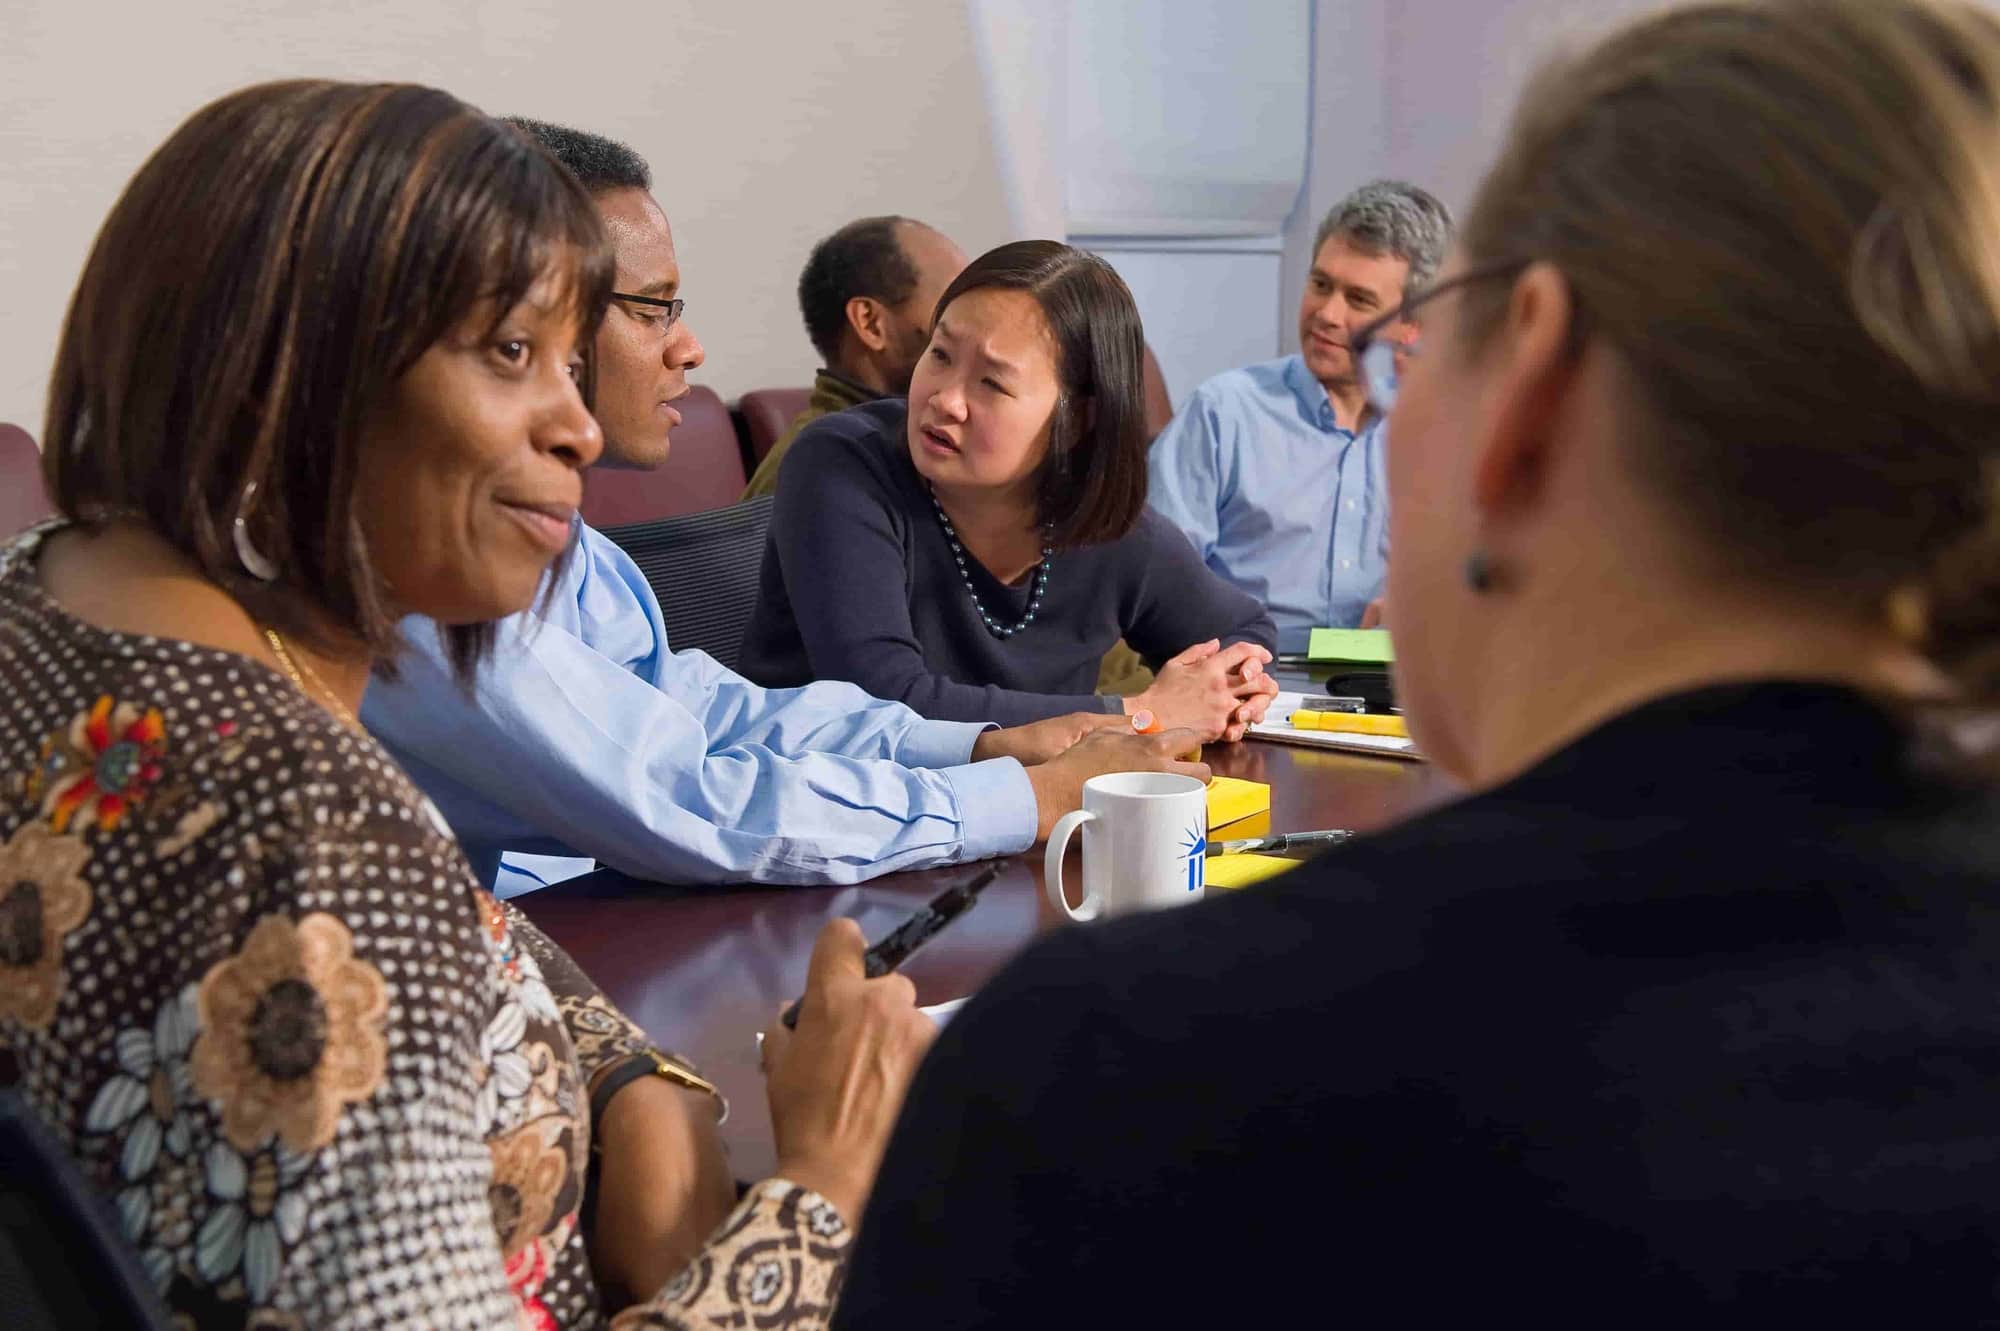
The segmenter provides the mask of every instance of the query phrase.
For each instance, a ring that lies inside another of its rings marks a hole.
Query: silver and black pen
[[[1278,853],[1291,850],[1320,849],[1345,842],[1355,836],[1352,831],[1339,829],[1322,830],[1281,834],[1259,839],[1246,839],[1210,842],[1206,853],[1210,856],[1244,853]]]

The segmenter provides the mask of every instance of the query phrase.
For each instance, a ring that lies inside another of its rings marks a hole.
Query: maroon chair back
[[[1171,398],[1156,358],[1149,343],[1143,345],[1142,378],[1142,394],[1146,442],[1149,446],[1171,421],[1173,414]]]
[[[19,426],[0,422],[0,540],[53,513],[42,482],[40,455],[33,438]]]
[[[729,506],[739,499],[748,479],[731,415],[714,390],[698,385],[675,404],[683,421],[671,430],[669,458],[663,467],[651,472],[595,467],[585,474],[582,516],[594,527],[618,526]]]
[[[744,393],[739,401],[738,409],[746,425],[752,465],[761,463],[777,440],[796,417],[806,409],[810,398],[810,390],[803,388],[765,388]]]

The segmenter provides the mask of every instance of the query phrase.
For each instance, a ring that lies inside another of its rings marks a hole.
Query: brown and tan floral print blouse
[[[186,642],[105,632],[68,615],[42,591],[33,562],[44,527],[0,548],[0,1042],[12,1050],[26,1095],[105,1194],[176,1317],[194,1326],[578,1329],[605,1322],[579,1230],[589,1138],[587,1078],[607,1061],[647,1047],[643,1036],[526,920],[478,890],[443,820],[371,739],[348,730],[258,661]],[[832,1207],[812,1193],[777,1180],[755,1187],[691,1265],[651,1300],[616,1317],[617,1327],[819,1327],[835,1295],[850,1232]]]

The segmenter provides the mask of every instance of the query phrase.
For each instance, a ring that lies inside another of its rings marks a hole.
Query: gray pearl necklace
[[[997,622],[988,612],[973,583],[967,563],[967,557],[953,525],[932,488],[927,487],[935,510],[951,549],[961,577],[976,612],[989,632],[1004,641],[1033,623],[1046,592],[1053,550],[1045,528],[1041,560],[1035,576],[1034,586],[1023,617],[1011,626]]]

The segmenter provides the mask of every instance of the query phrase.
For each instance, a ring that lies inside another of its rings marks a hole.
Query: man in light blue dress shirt
[[[1381,595],[1388,554],[1384,424],[1370,410],[1347,344],[1351,333],[1401,303],[1406,292],[1431,280],[1449,243],[1451,216],[1432,195],[1400,181],[1370,183],[1335,205],[1321,224],[1299,315],[1301,354],[1225,372],[1201,384],[1151,448],[1148,502],[1185,532],[1212,570],[1264,602],[1278,629],[1280,653],[1302,652],[1311,628],[1361,625]]]
[[[431,621],[407,620],[397,679],[370,682],[361,719],[445,813],[482,882],[509,896],[603,862],[636,876],[680,882],[849,883],[879,874],[1026,850],[1077,799],[1082,780],[1100,771],[1171,767],[1160,738],[1106,733],[1071,748],[1083,730],[1125,718],[1068,718],[1004,731],[976,724],[931,721],[842,682],[771,691],[749,683],[700,651],[671,652],[657,599],[631,558],[581,521],[567,562],[530,611],[499,623],[495,649],[467,692],[457,684]],[[667,219],[650,193],[650,170],[628,147],[582,132],[522,120],[589,188],[618,250],[617,297],[595,342],[596,411],[606,439],[602,465],[651,468],[664,462],[686,373],[705,358],[676,305],[680,274]]]

